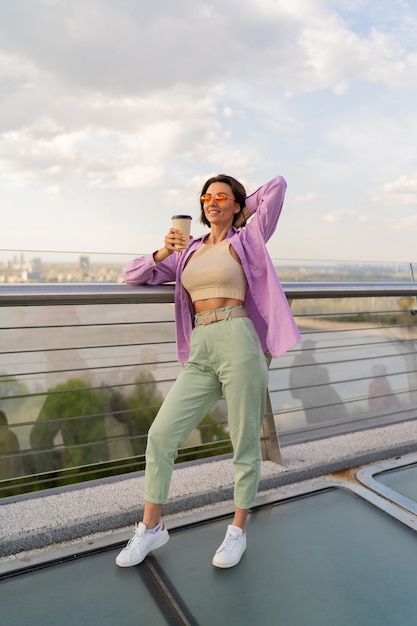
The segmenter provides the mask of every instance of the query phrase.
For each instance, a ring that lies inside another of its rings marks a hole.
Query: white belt
[[[247,313],[245,309],[233,309],[231,310],[216,310],[205,312],[207,313],[198,314],[195,319],[195,325],[206,325],[229,318],[248,317]]]

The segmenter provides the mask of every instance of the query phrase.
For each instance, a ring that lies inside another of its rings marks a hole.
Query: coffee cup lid
[[[170,219],[191,219],[193,218],[189,215],[175,215]]]

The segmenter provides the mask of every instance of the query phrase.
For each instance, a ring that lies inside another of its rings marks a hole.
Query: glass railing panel
[[[9,428],[3,423],[0,435],[4,444],[2,451],[10,453],[6,464],[5,458],[0,478],[6,479],[18,474],[32,475],[49,474],[50,485],[57,483],[51,474],[72,468],[88,466],[143,455],[147,430],[164,396],[178,373],[173,320],[173,304],[151,304],[142,307],[123,305],[96,306],[16,307],[1,309],[0,346],[0,408]],[[95,478],[100,474],[91,470]]]
[[[407,282],[414,281],[412,263],[398,263],[335,261],[283,260],[273,260],[278,274],[282,282]]]
[[[26,485],[31,488],[59,486],[70,482],[143,469],[147,432],[162,402],[180,371],[176,352],[173,304],[150,304],[143,305],[77,305],[10,307],[1,307],[0,347],[0,409],[3,413],[3,422],[0,426],[0,438],[3,454],[0,466],[0,482],[27,475]],[[220,401],[205,418],[199,429],[192,433],[180,454],[180,460],[189,460],[231,451],[229,437],[225,425],[227,420],[224,401]],[[5,488],[3,496],[12,492]]]
[[[83,282],[100,283],[123,282],[123,268],[133,258],[151,251],[125,253],[89,252],[66,252],[33,250],[14,250],[0,249],[0,283],[60,283]],[[414,281],[417,274],[416,263],[403,262],[399,263],[339,261],[320,260],[274,259],[273,261],[281,280],[285,282],[405,282]]]
[[[408,297],[326,299],[320,300],[294,300],[291,306],[304,339],[292,350],[271,364],[270,394],[279,432],[325,423],[369,419],[375,416],[400,418],[417,406],[417,318],[411,314],[412,298]]]
[[[148,428],[166,394],[180,371],[176,354],[173,303],[157,304],[156,299],[167,294],[155,290],[155,302],[148,299],[123,302],[123,297],[132,298],[132,289],[123,287],[113,294],[108,286],[87,286],[90,304],[65,304],[63,296],[69,289],[48,288],[48,298],[61,304],[54,306],[7,306],[10,290],[3,289],[0,311],[0,412],[0,441],[2,448],[0,467],[0,491],[2,495],[33,489],[141,469]],[[278,431],[282,441],[289,441],[297,429],[309,438],[312,427],[344,423],[352,430],[371,420],[373,425],[410,418],[417,405],[416,316],[411,314],[415,301],[414,288],[394,291],[402,296],[346,297],[337,288],[335,297],[320,298],[318,285],[315,297],[303,297],[301,291],[293,292],[292,309],[302,334],[302,341],[286,354],[271,362],[269,388]],[[225,402],[220,401],[180,451],[180,461],[230,452]],[[40,293],[32,287],[23,303],[33,305]],[[93,304],[105,293],[111,304]],[[25,485],[11,484],[15,476],[23,476]],[[311,295],[314,283],[304,292]]]

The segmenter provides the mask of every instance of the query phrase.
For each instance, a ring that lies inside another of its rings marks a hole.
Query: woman
[[[127,283],[154,285],[175,281],[176,333],[179,362],[186,364],[166,398],[148,433],[145,479],[145,503],[143,521],[137,526],[133,537],[117,557],[116,562],[121,568],[141,563],[149,552],[165,544],[170,537],[161,520],[163,504],[167,498],[173,466],[179,447],[223,394],[227,403],[229,428],[234,455],[235,479],[234,495],[235,511],[233,522],[228,527],[225,538],[213,558],[213,566],[225,568],[238,564],[246,547],[246,519],[255,499],[259,481],[261,455],[260,448],[260,432],[264,413],[268,376],[266,351],[276,358],[296,343],[300,337],[283,291],[265,245],[275,230],[282,207],[287,183],[281,176],[275,178],[248,197],[242,184],[230,176],[220,175],[208,180],[203,187],[200,202],[202,223],[210,227],[210,234],[191,240],[188,250],[177,251],[176,246],[184,241],[182,232],[172,227],[166,236],[164,247],[150,255],[134,259],[125,269],[124,277]],[[247,227],[241,228],[252,215]]]

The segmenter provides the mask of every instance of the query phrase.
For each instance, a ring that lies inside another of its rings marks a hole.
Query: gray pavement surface
[[[130,535],[132,525],[141,518],[144,489],[144,478],[142,474],[121,477],[97,484],[85,483],[71,489],[0,500],[0,569],[6,567],[15,560],[21,562],[28,560],[39,551],[52,550],[58,546],[76,542],[87,545],[114,538],[114,542],[123,541]],[[328,438],[301,444],[282,447],[283,466],[267,461],[262,463],[259,495],[272,490],[280,490],[285,486],[412,453],[417,451],[417,421],[410,421],[397,424]],[[232,508],[234,470],[231,458],[176,467],[173,473],[169,499],[164,509],[165,519],[176,518],[198,511],[213,510],[217,512],[224,506]]]

